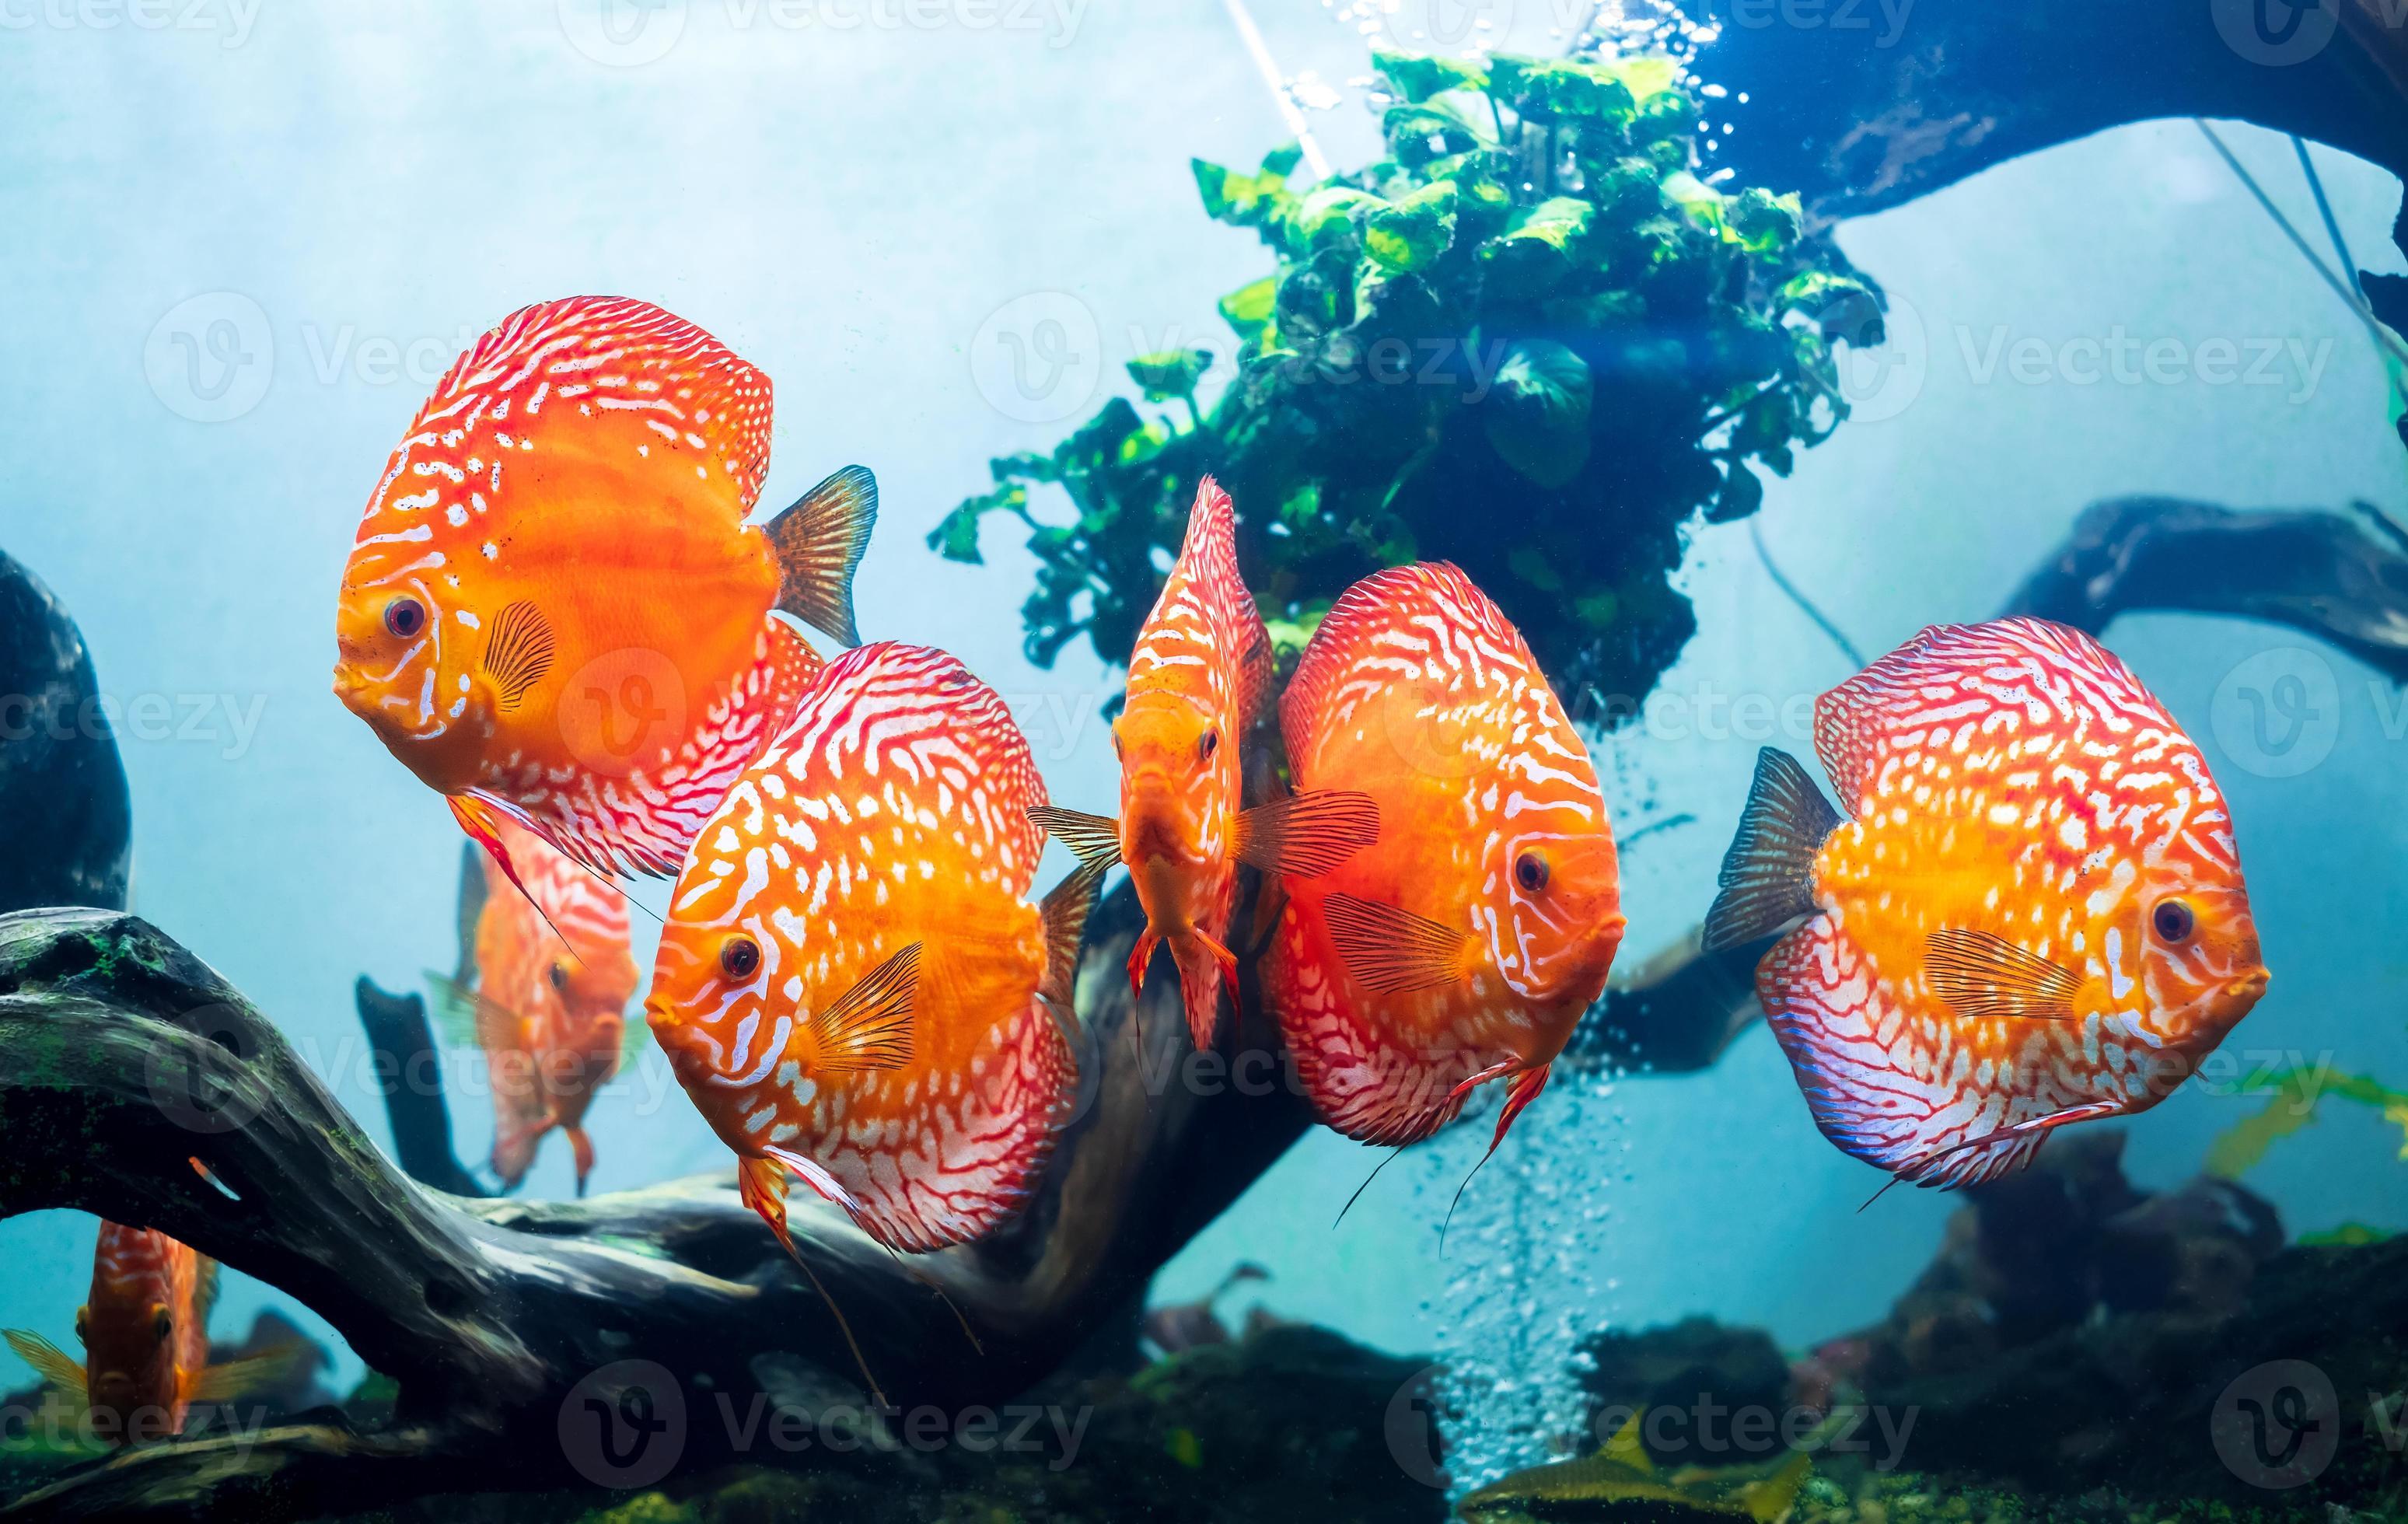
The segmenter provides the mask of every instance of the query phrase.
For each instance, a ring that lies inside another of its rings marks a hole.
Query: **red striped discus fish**
[[[1816,702],[1815,749],[1848,813],[1834,812],[1799,763],[1767,748],[1705,931],[1708,948],[1738,945],[1809,917],[1773,946],[1757,968],[1758,997],[1824,1133],[1843,1150],[1921,1186],[1958,1186],[2023,1168],[2056,1127],[2153,1106],[2252,1008],[2268,985],[2225,801],[2197,747],[2122,662],[2081,631],[2017,617],[1971,626],[1932,626]]]
[[[1139,990],[1157,945],[1168,945],[1179,971],[1191,1037],[1199,1050],[1212,1046],[1223,983],[1236,992],[1237,958],[1226,943],[1240,861],[1267,870],[1309,875],[1323,872],[1378,837],[1378,812],[1369,797],[1355,791],[1321,791],[1242,810],[1243,750],[1270,683],[1268,632],[1237,569],[1233,501],[1209,476],[1199,482],[1181,552],[1132,650],[1124,709],[1111,730],[1122,772],[1119,819],[1047,807],[1037,817],[1087,865],[1126,864],[1148,922],[1128,957],[1132,991]]]
[[[769,380],[692,323],[640,300],[579,296],[524,308],[485,335],[443,378],[389,461],[359,528],[337,602],[335,692],[421,780],[446,796],[469,835],[495,851],[497,819],[516,818],[567,856],[603,872],[674,873],[698,825],[784,717],[823,661],[777,609],[852,643],[851,580],[875,518],[875,482],[857,466],[837,473],[764,525],[746,525],[767,471],[772,398]]]
[[[523,894],[491,855],[468,845],[462,884],[462,922],[467,957],[456,975],[427,974],[448,1036],[480,1048],[488,1057],[496,1116],[490,1165],[506,1188],[516,1188],[533,1164],[541,1138],[557,1128],[570,1142],[580,1197],[595,1165],[595,1148],[582,1124],[595,1093],[618,1074],[645,1028],[625,1019],[638,982],[626,899],[617,888],[564,856],[515,822],[502,821],[497,834],[525,887]]]
[[[76,1328],[86,1356],[79,1362],[40,1336],[22,1330],[6,1330],[6,1342],[55,1388],[90,1410],[95,1434],[117,1446],[180,1434],[190,1406],[221,1402],[287,1379],[308,1350],[297,1343],[211,1366],[207,1324],[217,1288],[216,1262],[161,1232],[103,1221],[99,1225],[90,1298],[77,1312]]]
[[[1494,1141],[1540,1092],[1574,1024],[1601,993],[1623,931],[1613,835],[1589,755],[1524,641],[1494,604],[1453,565],[1423,564],[1381,571],[1350,588],[1321,624],[1281,702],[1283,729],[1297,786],[1360,788],[1378,803],[1382,839],[1318,880],[1286,879],[1290,901],[1274,941],[1265,985],[1308,1090],[1328,1125],[1350,1137],[1389,1144],[1420,1140],[1454,1116],[1474,1086],[1498,1077],[1512,1081]]]
[[[1026,743],[1000,697],[944,652],[883,641],[840,655],[708,822],[673,895],[647,1006],[653,1032],[704,1117],[738,1156],[741,1194],[788,1245],[785,1200],[790,1169],[887,1246],[923,1251],[982,1237],[1020,1207],[1029,1191],[1075,1089],[1075,1061],[1055,1013],[1068,1019],[1070,967],[1097,872],[1082,869],[1040,908],[1025,900],[1045,840],[1026,812],[1046,798]]]

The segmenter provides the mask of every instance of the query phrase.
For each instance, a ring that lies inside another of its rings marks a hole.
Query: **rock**
[[[1679,1421],[1662,1415],[1642,1425],[1642,1441],[1658,1463],[1713,1465],[1755,1456],[1727,1456],[1717,1451],[1755,1446],[1729,1432],[1730,1415],[1743,1408],[1773,1418],[1786,1406],[1790,1371],[1778,1346],[1763,1330],[1731,1328],[1701,1316],[1636,1333],[1604,1332],[1584,1340],[1575,1357],[1576,1378],[1588,1399],[1585,1446],[1603,1442],[1636,1408],[1678,1410]]]
[[[0,841],[0,913],[37,906],[74,905],[122,910],[126,903],[131,860],[131,800],[114,737],[99,701],[95,672],[79,630],[57,597],[22,565],[0,551],[0,819],[8,823]]]

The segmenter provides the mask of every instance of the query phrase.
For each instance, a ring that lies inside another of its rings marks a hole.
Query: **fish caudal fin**
[[[1122,860],[1118,822],[1111,817],[1051,806],[1035,806],[1026,810],[1027,818],[1071,851],[1082,864],[1107,868]]]
[[[861,643],[853,605],[853,579],[869,540],[877,514],[877,487],[871,471],[858,465],[846,467],[823,481],[764,525],[781,570],[777,607],[851,648]]]
[[[83,1365],[46,1339],[28,1330],[7,1330],[0,1335],[13,1351],[37,1373],[46,1383],[80,1403],[87,1401],[87,1381]]]
[[[1262,870],[1310,878],[1327,873],[1379,840],[1380,815],[1377,804],[1369,794],[1343,790],[1315,790],[1257,806],[1237,815],[1232,851],[1239,859]]]
[[[821,1048],[815,1068],[833,1072],[865,1072],[897,1069],[910,1061],[912,1051],[911,1021],[924,944],[916,941],[886,958],[831,1004],[813,1015],[810,1024]]]
[[[1773,747],[1760,750],[1751,791],[1737,832],[1720,870],[1720,889],[1705,922],[1701,947],[1711,953],[1768,936],[1817,909],[1812,891],[1813,866],[1825,841],[1842,820],[1796,758]]]
[[[278,1344],[259,1353],[211,1365],[193,1375],[186,1395],[187,1402],[201,1404],[230,1402],[248,1393],[280,1386],[292,1380],[317,1354],[308,1342],[298,1339]]]

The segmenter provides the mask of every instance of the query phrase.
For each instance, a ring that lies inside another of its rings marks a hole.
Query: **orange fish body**
[[[738,1156],[741,1193],[784,1240],[786,1173],[791,1169],[890,1248],[923,1251],[983,1236],[1016,1210],[1029,1192],[1076,1083],[1071,1051],[1040,989],[1068,1004],[1062,949],[1076,947],[1076,921],[1026,901],[1044,838],[1026,812],[1046,798],[1027,746],[1002,700],[943,652],[883,641],[840,655],[706,825],[675,890],[647,1005],[652,1031],[705,1118]]]
[[[297,1344],[212,1367],[207,1326],[216,1289],[216,1263],[162,1232],[104,1221],[99,1224],[90,1296],[75,1318],[85,1358],[79,1362],[37,1335],[8,1330],[5,1341],[51,1385],[89,1407],[94,1434],[120,1446],[179,1434],[192,1405],[227,1401],[249,1389],[280,1382],[292,1373],[307,1347]]]
[[[1147,921],[1127,960],[1132,990],[1140,990],[1156,946],[1168,946],[1178,970],[1192,1041],[1200,1051],[1212,1046],[1223,985],[1236,990],[1237,958],[1226,943],[1240,864],[1312,876],[1376,837],[1379,822],[1369,800],[1356,792],[1301,796],[1243,810],[1244,751],[1271,681],[1271,652],[1267,628],[1238,570],[1233,500],[1210,476],[1200,481],[1180,553],[1132,649],[1123,711],[1111,729],[1122,775],[1117,820],[1049,809],[1039,814],[1089,865],[1125,863]]]
[[[1378,572],[1346,592],[1321,624],[1281,702],[1282,727],[1297,787],[1359,789],[1378,802],[1380,841],[1317,879],[1286,879],[1289,899],[1266,970],[1266,989],[1309,1094],[1329,1126],[1354,1139],[1398,1144],[1426,1137],[1455,1114],[1474,1084],[1509,1076],[1512,1085],[1496,1137],[1538,1093],[1576,1021],[1601,993],[1623,930],[1616,859],[1609,818],[1587,752],[1518,633],[1483,593],[1451,564],[1422,564]]]
[[[1932,627],[1817,701],[1815,749],[1847,812],[1836,814],[1795,761],[1768,751],[1708,928],[1709,945],[1736,945],[1805,914],[1759,963],[1758,996],[1823,1131],[1844,1150],[1922,1185],[1955,1186],[1994,1178],[2026,1165],[2051,1129],[2073,1121],[2141,1111],[2161,1100],[2255,1003],[2267,983],[2226,803],[2197,747],[2123,664],[2086,634],[2040,620]]]
[[[595,1094],[618,1074],[627,1037],[626,1012],[638,980],[625,896],[507,819],[497,833],[525,887],[523,894],[492,855],[480,858],[485,886],[475,932],[476,988],[457,994],[470,1010],[467,1033],[488,1056],[496,1117],[491,1166],[507,1189],[517,1186],[530,1168],[542,1136],[558,1128],[572,1143],[580,1195],[594,1166],[594,1148],[581,1124]]]
[[[391,458],[361,524],[337,602],[336,692],[490,849],[497,820],[515,817],[570,857],[604,871],[673,872],[695,827],[818,670],[822,660],[795,629],[768,614],[780,607],[850,640],[849,580],[874,518],[875,487],[858,467],[838,473],[766,526],[745,525],[767,475],[771,410],[769,380],[693,324],[641,301],[584,296],[523,308],[483,337],[442,379]]]

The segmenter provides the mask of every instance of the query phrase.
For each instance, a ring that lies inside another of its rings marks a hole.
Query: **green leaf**
[[[1637,98],[1624,79],[1612,68],[1574,60],[1498,55],[1491,60],[1491,93],[1512,101],[1519,111],[1531,116],[1604,121],[1617,125],[1630,121],[1638,109]]]
[[[1272,322],[1278,283],[1276,276],[1267,276],[1224,296],[1218,304],[1221,314],[1242,339],[1251,340]]]
[[[1743,463],[1734,460],[1726,463],[1724,484],[1707,515],[1708,521],[1713,523],[1727,523],[1749,516],[1760,509],[1763,497],[1763,486],[1760,479]]]
[[[1259,178],[1273,178],[1283,182],[1302,160],[1301,145],[1292,141],[1270,151],[1261,161]]]
[[[1508,293],[1543,292],[1560,280],[1570,268],[1574,251],[1588,229],[1593,209],[1587,202],[1572,197],[1556,197],[1513,214],[1505,233],[1482,247],[1481,253]]]
[[[1756,255],[1770,256],[1783,253],[1795,245],[1801,234],[1803,219],[1802,206],[1797,194],[1776,196],[1759,187],[1749,187],[1727,204],[1727,226],[1726,235]]]
[[[1304,197],[1289,219],[1289,244],[1299,255],[1344,244],[1355,237],[1356,220],[1386,205],[1379,196],[1347,186],[1325,186]]]
[[[1679,208],[1697,223],[1720,235],[1726,234],[1726,209],[1723,196],[1686,170],[1664,177],[1659,188],[1665,200]]]
[[[1562,591],[1564,585],[1561,575],[1555,564],[1536,545],[1525,545],[1516,548],[1508,557],[1507,568],[1519,577],[1542,592],[1555,593]]]
[[[1263,227],[1275,224],[1294,198],[1284,191],[1285,173],[1267,172],[1258,176],[1246,175],[1197,158],[1190,164],[1207,213],[1214,220],[1238,226]]]
[[[1593,383],[1588,366],[1577,353],[1553,340],[1530,339],[1512,344],[1498,367],[1490,393],[1481,405],[1484,432],[1499,456],[1521,474],[1546,489],[1563,486],[1578,475],[1589,453]]]
[[[1417,104],[1446,91],[1458,89],[1484,90],[1488,84],[1488,75],[1472,62],[1443,56],[1412,55],[1376,45],[1372,49],[1372,65],[1389,82],[1404,101]]]
[[[1019,510],[1025,507],[1025,489],[1015,483],[1001,486],[995,492],[965,500],[949,512],[926,537],[926,543],[945,559],[971,565],[983,564],[979,546],[979,524],[985,513],[998,510]]]
[[[1366,225],[1365,248],[1371,257],[1394,272],[1417,272],[1428,268],[1451,247],[1455,234],[1457,192],[1453,181],[1440,180],[1371,213]]]
[[[1162,403],[1174,399],[1191,397],[1203,375],[1210,369],[1214,356],[1208,351],[1198,349],[1164,352],[1138,356],[1126,362],[1127,372],[1150,402]]]

